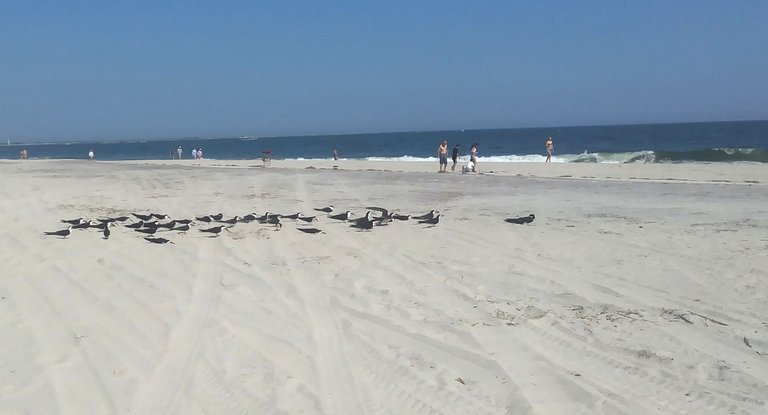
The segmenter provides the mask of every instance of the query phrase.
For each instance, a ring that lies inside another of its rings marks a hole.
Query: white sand
[[[433,164],[344,162],[336,172],[329,162],[276,162],[272,169],[248,168],[261,162],[134,162],[28,161],[0,163],[0,264],[0,414],[529,414],[765,414],[768,406],[768,165],[644,165],[504,164],[479,166],[487,175],[433,174]],[[306,235],[289,220],[280,232],[260,224],[239,224],[215,239],[194,230],[185,235],[164,233],[175,245],[152,245],[128,228],[117,227],[108,241],[96,230],[75,231],[68,240],[43,236],[42,231],[64,228],[59,219],[157,211],[179,218],[221,212],[227,217],[253,212],[312,213],[312,208],[330,203],[363,215],[365,206],[377,205],[417,214],[436,208],[446,215],[433,229],[404,221],[363,233],[323,217],[316,225],[326,234]],[[534,212],[538,219],[530,226],[507,225],[502,218]]]

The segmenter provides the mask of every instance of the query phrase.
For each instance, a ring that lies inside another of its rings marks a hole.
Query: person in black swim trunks
[[[456,144],[452,151],[452,172],[455,172],[455,168],[457,164],[459,155],[460,144]]]
[[[446,140],[445,140],[439,145],[438,150],[438,154],[440,166],[439,172],[446,172],[447,168],[447,146],[448,144]]]

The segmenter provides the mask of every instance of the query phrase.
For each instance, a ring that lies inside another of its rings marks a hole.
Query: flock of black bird
[[[225,219],[222,213],[210,215],[197,216],[193,219],[172,219],[166,214],[151,213],[147,214],[131,213],[132,217],[124,216],[90,220],[82,218],[60,220],[69,225],[66,229],[50,232],[43,232],[47,235],[65,238],[71,235],[73,229],[97,229],[101,231],[104,239],[109,239],[111,233],[110,228],[119,225],[145,235],[144,239],[150,243],[159,244],[173,243],[167,238],[155,236],[160,231],[185,233],[198,223],[198,231],[216,238],[223,231],[227,231],[236,224],[256,222],[262,224],[274,226],[278,231],[283,227],[283,220],[291,220],[299,223],[304,222],[301,227],[295,227],[298,231],[309,234],[324,233],[321,229],[309,225],[318,221],[318,215],[306,216],[300,213],[286,215],[268,212],[263,215],[252,213]],[[386,226],[395,221],[416,221],[417,224],[435,226],[440,222],[441,214],[434,210],[422,215],[405,215],[379,207],[368,207],[364,217],[355,217],[351,211],[334,214],[333,204],[325,207],[315,209],[329,219],[349,224],[349,226],[361,230],[371,230],[375,227]],[[527,216],[505,219],[506,222],[516,224],[531,224],[536,217],[531,214]],[[133,222],[125,224],[129,219]]]

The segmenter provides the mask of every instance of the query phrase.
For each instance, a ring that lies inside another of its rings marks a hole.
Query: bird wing
[[[381,213],[385,216],[389,215],[389,211],[385,208],[379,207],[366,207],[365,209],[376,211]]]

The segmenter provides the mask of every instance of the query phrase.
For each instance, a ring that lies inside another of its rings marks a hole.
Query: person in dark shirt
[[[456,144],[452,151],[452,172],[455,172],[455,168],[457,164],[459,155],[460,144]]]

